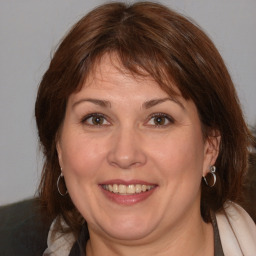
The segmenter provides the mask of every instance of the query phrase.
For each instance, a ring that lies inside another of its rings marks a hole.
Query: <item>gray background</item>
[[[42,162],[40,152],[38,148],[34,117],[34,105],[36,93],[39,82],[49,63],[51,55],[59,41],[74,22],[94,7],[106,1],[100,0],[0,0],[0,139],[0,205],[17,201],[34,195],[40,174]],[[256,78],[256,0],[165,0],[161,2],[192,18],[202,27],[213,40],[223,57],[233,78],[239,94],[247,121],[252,125],[256,124],[255,104],[256,88],[255,84]]]

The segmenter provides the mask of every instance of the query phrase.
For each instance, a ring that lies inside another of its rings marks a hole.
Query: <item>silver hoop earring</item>
[[[216,184],[216,176],[215,171],[216,173],[216,167],[215,166],[211,166],[210,168],[210,172],[206,175],[211,174],[213,178],[213,183],[210,185],[207,180],[206,177],[203,177],[205,182],[207,186],[212,187]]]
[[[59,188],[60,177],[61,178],[65,179],[64,178],[62,171],[57,180],[57,187],[58,191],[61,196],[65,196],[68,192],[67,189],[65,193],[61,193],[61,192]]]

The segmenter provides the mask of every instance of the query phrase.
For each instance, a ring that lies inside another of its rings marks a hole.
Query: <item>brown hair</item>
[[[64,197],[60,196],[57,190],[56,183],[60,170],[56,149],[56,137],[64,118],[67,101],[72,92],[78,91],[95,64],[106,53],[116,52],[123,66],[132,73],[137,75],[150,74],[168,94],[174,94],[171,84],[175,83],[185,99],[191,99],[197,107],[202,125],[203,133],[206,139],[212,129],[219,131],[221,138],[219,155],[216,162],[217,172],[217,183],[212,189],[202,183],[201,213],[204,219],[209,222],[209,212],[220,210],[226,200],[237,201],[239,198],[242,178],[247,166],[247,149],[249,138],[249,132],[245,123],[234,86],[223,60],[212,42],[200,28],[187,19],[173,11],[159,4],[147,2],[140,2],[129,6],[123,3],[112,3],[103,5],[90,12],[75,25],[61,43],[53,57],[49,67],[42,79],[38,92],[35,108],[35,113],[39,136],[45,159],[39,191],[40,198],[52,217],[62,215],[71,230],[75,233],[80,229],[83,219],[76,209],[68,195]]]

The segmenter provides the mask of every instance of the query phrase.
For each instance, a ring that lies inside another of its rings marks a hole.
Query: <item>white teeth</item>
[[[122,194],[126,194],[126,186],[121,184],[118,186],[118,193]]]
[[[137,184],[136,185],[135,187],[136,193],[140,193],[141,191],[141,185]]]
[[[135,192],[135,186],[133,185],[128,185],[126,191],[127,194],[134,194]]]
[[[119,192],[118,185],[116,184],[114,184],[112,188],[113,188],[113,191],[111,192],[118,193]]]
[[[122,184],[116,185],[118,184],[107,184],[109,185],[104,185],[102,186],[104,189],[117,194],[128,195],[144,192],[150,190],[156,186],[154,185],[148,185],[142,184],[144,185],[138,184],[132,184],[126,185]]]

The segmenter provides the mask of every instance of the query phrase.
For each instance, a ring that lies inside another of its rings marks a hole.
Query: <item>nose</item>
[[[111,145],[110,149],[108,153],[107,159],[110,165],[124,169],[129,169],[141,166],[145,164],[147,160],[146,155],[143,149],[143,141],[142,134],[134,128],[130,128],[126,127],[127,128],[120,128],[117,132],[116,130],[113,136],[112,135]]]

